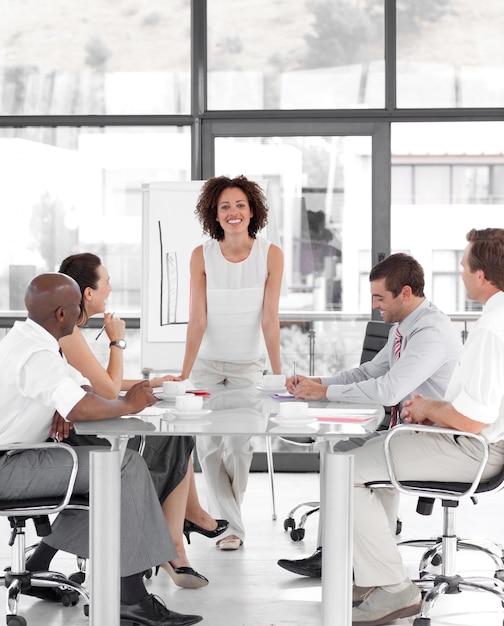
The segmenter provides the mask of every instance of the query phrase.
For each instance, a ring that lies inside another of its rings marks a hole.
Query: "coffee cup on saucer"
[[[267,374],[262,376],[262,385],[264,389],[280,389],[286,386],[286,376],[283,374],[276,374],[278,375],[271,374]]]

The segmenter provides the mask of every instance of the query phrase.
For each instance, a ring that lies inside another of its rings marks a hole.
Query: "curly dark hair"
[[[203,186],[197,202],[195,213],[202,226],[204,234],[208,234],[211,238],[221,241],[224,237],[224,232],[217,219],[217,202],[222,192],[229,188],[240,188],[247,197],[252,214],[248,229],[250,237],[255,238],[258,231],[266,226],[268,210],[264,193],[259,185],[253,181],[249,181],[245,176],[241,175],[234,178],[224,176],[214,177],[207,180]]]
[[[90,253],[82,253],[72,255],[64,259],[60,265],[59,272],[67,275],[71,277],[78,283],[81,293],[81,312],[77,321],[77,326],[82,326],[86,324],[88,319],[84,306],[84,291],[88,286],[96,290],[98,281],[98,267],[102,264],[101,260],[97,255]]]

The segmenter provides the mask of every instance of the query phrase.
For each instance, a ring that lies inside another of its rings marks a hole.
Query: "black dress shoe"
[[[279,566],[289,571],[299,575],[307,576],[317,578],[321,578],[322,566],[322,547],[318,547],[314,554],[309,557],[303,559],[295,560],[280,559],[278,563]]]
[[[129,620],[135,626],[188,626],[200,622],[203,618],[197,615],[185,615],[169,610],[155,595],[147,595],[141,602],[131,605],[121,604],[120,611],[120,616],[121,620]]]

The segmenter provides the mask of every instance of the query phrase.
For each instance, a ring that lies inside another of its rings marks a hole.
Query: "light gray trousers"
[[[249,436],[198,436],[196,441],[198,457],[205,479],[208,511],[214,517],[228,520],[229,526],[226,535],[234,534],[243,540],[245,536],[245,529],[241,513],[241,504],[245,494],[253,452]],[[264,365],[264,360],[248,364],[230,363],[197,359],[191,374],[191,381],[198,387],[212,386],[220,384],[227,386],[245,386],[261,384]]]
[[[364,487],[365,483],[375,480],[388,480],[389,476],[386,464],[382,437],[379,437],[348,453],[354,455],[354,576],[356,585],[369,587],[395,584],[407,579],[407,574],[395,538],[398,495],[397,490],[384,488],[376,489]],[[395,463],[397,480],[432,480],[472,482],[476,473],[481,455],[481,446],[474,440],[460,435],[456,440],[451,435],[406,431],[391,442],[391,449]],[[484,480],[498,473],[504,461],[504,443],[500,442],[490,446],[490,457],[483,475]]]

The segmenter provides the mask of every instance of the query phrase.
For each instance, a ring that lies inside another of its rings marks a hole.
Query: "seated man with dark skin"
[[[3,444],[45,442],[50,435],[61,440],[67,436],[73,422],[106,419],[138,412],[157,402],[147,381],[134,385],[123,398],[107,400],[94,393],[87,380],[68,364],[59,351],[58,340],[72,332],[80,312],[81,294],[77,282],[63,273],[37,275],[28,286],[24,300],[29,317],[23,322],[16,322],[11,330],[0,343],[0,436]],[[185,615],[169,610],[153,595],[149,595],[143,583],[142,572],[177,556],[147,467],[142,457],[134,451],[126,450],[121,467],[121,618],[146,626],[186,626],[200,622],[202,618],[197,615]],[[0,451],[0,499],[8,499],[64,495],[71,469],[70,457],[62,449],[16,451]],[[59,549],[85,557],[89,555],[88,511],[62,511],[52,524],[52,533],[41,542],[26,566],[30,571],[45,570],[55,552]],[[75,494],[89,494],[89,447],[75,447],[78,458],[78,471],[74,489]],[[46,599],[58,600],[58,590],[34,587],[29,594]]]

